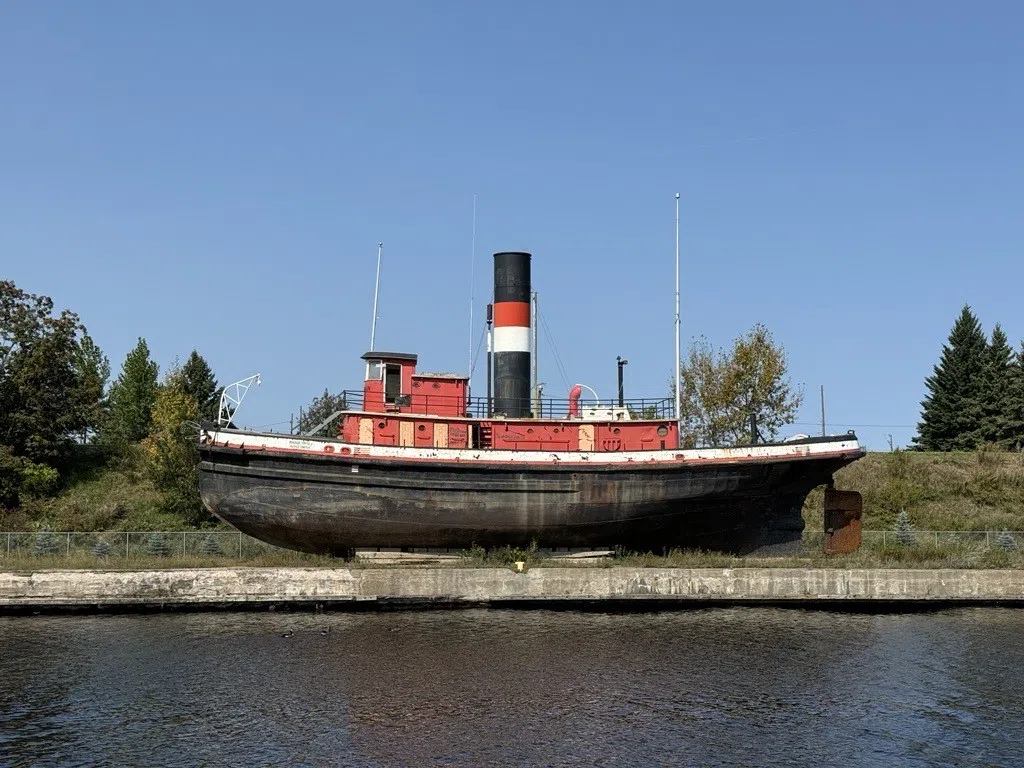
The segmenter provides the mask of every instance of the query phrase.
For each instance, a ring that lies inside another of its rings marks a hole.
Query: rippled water
[[[776,609],[737,608],[622,615],[571,612],[478,610],[433,612],[292,614],[286,613],[0,618],[0,765],[657,765],[851,766],[1024,765],[1024,611],[975,609],[911,615],[858,615]]]

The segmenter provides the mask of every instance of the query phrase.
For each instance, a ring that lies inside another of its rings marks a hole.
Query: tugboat
[[[494,254],[494,303],[488,307],[488,385],[486,398],[470,397],[468,375],[418,372],[416,354],[370,351],[363,355],[365,375],[362,390],[346,394],[346,408],[327,421],[340,424],[335,435],[297,435],[236,429],[229,423],[203,423],[199,432],[201,495],[207,510],[245,533],[275,545],[310,552],[346,555],[358,548],[467,549],[472,547],[611,548],[659,552],[675,548],[704,548],[741,554],[782,552],[802,540],[802,505],[812,488],[831,484],[834,472],[866,454],[854,434],[725,447],[682,449],[672,400],[619,401],[613,406],[582,400],[582,386],[574,386],[565,400],[540,399],[531,388],[530,253],[505,252]]]

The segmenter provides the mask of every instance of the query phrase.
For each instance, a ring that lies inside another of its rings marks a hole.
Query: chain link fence
[[[173,531],[121,532],[117,531],[97,532],[60,532],[43,530],[36,532],[0,532],[0,557],[18,558],[90,556],[97,559],[144,557],[206,558],[247,560],[264,555],[291,552],[235,531]]]
[[[95,532],[60,532],[44,530],[35,532],[0,532],[0,559],[65,558],[121,559],[162,557],[173,558],[247,561],[270,555],[304,556],[299,553],[271,545],[236,531],[220,530],[135,532],[117,531]],[[878,550],[892,547],[949,549],[982,551],[994,548],[1010,551],[1024,551],[1024,531],[885,531],[863,530],[863,548]],[[806,530],[802,536],[807,553],[821,552],[825,543],[826,533]]]
[[[949,549],[963,549],[968,548],[978,550],[997,548],[1005,550],[1024,550],[1024,531],[938,531],[916,530],[907,531],[893,530],[862,530],[863,546],[872,548],[903,547],[929,547]],[[802,536],[807,549],[824,547],[826,536],[824,532],[805,532]]]

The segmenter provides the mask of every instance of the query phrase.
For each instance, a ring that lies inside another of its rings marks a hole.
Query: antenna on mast
[[[681,416],[681,378],[680,369],[681,365],[680,342],[680,287],[679,240],[679,201],[680,195],[677,191],[675,195],[675,366],[674,370],[675,386],[675,415],[677,423],[677,429]],[[681,445],[681,432],[680,434],[680,447]]]
[[[469,306],[469,343],[468,374],[470,379],[469,384],[471,386],[473,371],[474,344],[473,329],[474,306],[475,290],[475,251],[476,229],[476,204],[477,196],[474,192],[473,199],[472,232],[471,259],[471,284]]]
[[[378,249],[376,275],[373,308],[373,314],[371,326],[371,333],[369,350],[373,351],[374,349],[378,302],[380,277],[382,257],[382,242],[378,242]]]

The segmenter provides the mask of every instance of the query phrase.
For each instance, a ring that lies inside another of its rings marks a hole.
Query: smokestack
[[[502,252],[494,254],[494,413],[514,418],[521,418],[530,416],[530,382],[531,364],[530,341],[530,268],[531,254],[523,252]]]

